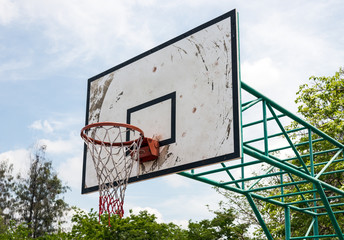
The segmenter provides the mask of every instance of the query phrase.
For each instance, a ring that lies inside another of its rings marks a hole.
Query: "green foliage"
[[[128,217],[119,218],[116,214],[110,217],[110,227],[108,223],[109,218],[106,214],[102,215],[99,224],[98,214],[93,211],[86,213],[78,209],[74,209],[75,213],[72,219],[72,226],[70,231],[62,231],[59,224],[58,220],[65,212],[67,205],[60,196],[67,191],[67,187],[63,186],[57,175],[52,168],[52,163],[45,158],[45,146],[34,152],[31,162],[30,169],[26,178],[17,177],[17,184],[12,174],[12,166],[4,162],[0,164],[0,183],[4,190],[0,195],[2,201],[0,202],[1,210],[7,208],[7,212],[13,211],[20,217],[15,220],[5,220],[5,215],[0,213],[0,239],[39,239],[43,240],[84,239],[113,239],[120,240],[124,239],[145,240],[155,240],[214,239],[251,239],[245,236],[249,225],[237,223],[235,214],[233,210],[228,208],[222,208],[217,211],[213,211],[215,217],[211,220],[203,220],[199,222],[189,222],[189,229],[183,229],[179,226],[173,223],[158,223],[155,215],[150,214],[146,211],[142,211],[137,214],[130,213]],[[15,197],[17,201],[12,201]]]
[[[37,237],[42,236],[47,233],[52,233],[56,231],[56,225],[65,212],[68,208],[68,206],[60,196],[67,191],[68,187],[64,186],[52,168],[52,162],[47,160],[45,157],[45,146],[43,146],[35,152],[31,162],[30,171],[29,169],[28,177],[19,179],[18,185],[16,190],[17,200],[16,210],[20,216],[20,221],[24,222],[32,231],[32,236]]]
[[[116,215],[112,215],[110,218],[110,226],[108,226],[108,217],[105,213],[101,217],[101,223],[98,222],[98,214],[92,211],[88,213],[76,209],[76,213],[71,220],[74,224],[69,236],[72,239],[112,239],[116,240],[129,239],[139,240],[150,239],[185,239],[185,230],[183,230],[178,226],[172,223],[167,224],[165,223],[157,223],[155,215],[150,214],[146,211],[142,211],[136,215],[131,212],[131,213],[128,217],[120,218]]]
[[[344,69],[340,68],[333,76],[327,77],[317,77],[313,76],[309,78],[311,83],[301,85],[297,94],[298,96],[295,101],[298,105],[298,112],[310,123],[319,129],[333,137],[338,141],[343,143],[344,131]]]
[[[27,225],[23,224],[18,224],[13,220],[11,220],[6,226],[6,228],[1,229],[0,232],[0,239],[7,240],[14,240],[21,239],[25,240],[26,239],[30,239],[29,235],[30,235],[31,232]]]
[[[214,211],[215,217],[211,220],[203,220],[199,222],[195,222],[190,221],[188,226],[189,230],[187,239],[212,240],[221,239],[235,240],[246,239],[250,239],[246,234],[248,230],[250,223],[235,223],[236,218],[235,214],[235,210],[233,208],[229,208],[223,207],[220,203],[220,210]]]
[[[0,212],[1,224],[8,224],[11,219],[13,219],[13,211],[14,209],[12,208],[14,201],[14,192],[16,184],[15,183],[14,178],[12,174],[13,169],[13,165],[11,163],[10,166],[6,160],[0,163],[0,190],[1,188],[0,195]],[[0,224],[0,229],[2,228],[1,226]]]
[[[221,208],[220,210],[214,211],[215,217],[211,220],[206,219],[199,222],[195,222],[189,221],[188,229],[185,230],[178,226],[172,223],[157,223],[155,215],[150,214],[146,211],[142,211],[136,215],[130,211],[130,215],[121,219],[115,215],[111,216],[110,221],[110,226],[108,226],[108,216],[105,214],[101,216],[101,223],[98,222],[98,213],[91,211],[89,214],[75,208],[76,214],[72,217],[73,227],[69,235],[69,239],[108,239],[121,240],[125,239],[144,240],[161,240],[167,239],[174,240],[182,240],[186,239],[201,240],[212,240],[219,239],[238,240],[243,239],[247,240],[251,239],[247,235],[249,224],[245,223],[240,224],[235,222],[236,218],[234,210],[229,208]]]

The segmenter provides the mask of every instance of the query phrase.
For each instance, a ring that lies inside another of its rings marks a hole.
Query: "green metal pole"
[[[276,122],[280,128],[289,144],[297,157],[300,163],[303,167],[306,173],[310,174],[309,169],[308,171],[307,167],[299,153],[292,142],[288,135],[286,131],[277,117],[275,113],[270,104],[268,104],[268,107],[271,113],[274,117]]]
[[[317,175],[315,178],[318,179],[319,179],[319,178],[326,170],[333,162],[339,155],[343,150],[344,149],[340,149],[331,159],[331,160],[327,162],[327,163]]]
[[[306,127],[310,128],[313,132],[322,137],[330,142],[334,145],[340,148],[344,148],[344,145],[334,139],[321,131],[307,122],[293,114],[265,96],[260,93],[243,82],[241,82],[241,88],[250,93],[258,98],[262,98],[269,102],[269,104],[279,111],[285,114],[292,119],[297,122]]]
[[[286,240],[290,240],[291,236],[291,224],[290,213],[290,209],[289,207],[285,207],[285,238]]]
[[[271,165],[275,166],[300,177],[310,181],[311,182],[320,184],[329,190],[331,190],[343,196],[344,196],[344,191],[341,190],[333,186],[315,178],[303,172],[289,166],[284,163],[282,163],[264,155],[245,146],[244,147],[244,152],[249,155],[256,158],[268,163]]]
[[[244,190],[240,189],[226,185],[220,184],[222,183],[207,178],[195,176],[190,173],[186,172],[180,172],[179,175],[186,177],[205,183],[221,188],[238,193],[244,195],[249,193]],[[281,202],[258,195],[259,194],[250,193],[250,194],[253,198],[267,202],[281,207],[285,207],[286,205],[285,203],[281,203]],[[315,214],[312,211],[304,210],[294,206],[290,206],[291,209],[304,213],[309,214],[312,216]]]
[[[229,170],[225,170],[228,176],[234,181],[236,180],[235,179]],[[221,163],[222,167],[226,168],[226,167],[225,163]],[[236,188],[240,188],[239,184],[236,182],[235,183],[235,185],[238,187]]]
[[[311,172],[311,176],[313,177],[315,176],[314,167],[313,147],[312,142],[313,144],[312,137],[312,130],[308,128],[309,149],[310,153],[310,160]],[[319,235],[318,220],[318,216],[313,216],[313,222],[312,220],[313,228],[313,233],[316,237],[317,236]],[[317,201],[314,201],[313,204],[314,207],[318,206],[317,205]],[[313,194],[313,195],[314,200],[315,199],[317,198],[316,193]],[[313,190],[317,189],[316,188],[315,184],[313,182]],[[317,209],[315,209],[314,212],[317,213]],[[315,238],[315,240],[319,240],[319,238]]]
[[[245,176],[244,167],[243,165],[245,160],[244,158],[243,149],[243,131],[242,124],[243,126],[242,119],[242,111],[243,113],[242,104],[242,99],[241,88],[242,90],[241,83],[242,83],[241,76],[241,61],[240,56],[241,58],[240,51],[240,36],[239,25],[240,27],[239,20],[239,12],[237,12],[237,30],[236,28],[238,39],[237,38],[238,56],[238,61],[239,83],[240,102],[240,120],[241,142],[241,154],[242,152],[241,162],[242,166],[241,167],[241,176],[243,180]],[[241,187],[244,191],[245,187],[245,182],[242,182],[242,185]]]
[[[266,106],[266,102],[267,101],[263,100],[262,104],[263,110],[262,108],[263,112],[263,122],[264,138],[264,151],[266,156],[268,156],[269,152],[268,143],[268,138],[267,121]]]
[[[246,197],[249,203],[257,218],[267,238],[267,239],[272,240],[274,240],[273,239],[270,232],[269,231],[261,215],[252,198],[251,194],[245,194]]]
[[[335,231],[337,235],[340,240],[344,240],[344,237],[340,227],[332,210],[325,193],[321,184],[318,182],[316,185],[318,192],[323,203],[334,228]]]

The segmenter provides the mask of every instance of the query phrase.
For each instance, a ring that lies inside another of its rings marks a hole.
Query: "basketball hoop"
[[[135,163],[139,164],[139,152],[144,136],[144,132],[140,129],[134,126],[128,124],[108,122],[101,122],[85,126],[81,131],[81,136],[88,148],[88,152],[91,156],[93,160],[95,169],[97,174],[97,178],[99,187],[99,220],[102,213],[107,213],[109,217],[109,226],[110,224],[110,214],[118,214],[121,218],[124,213],[123,207],[125,192],[133,167]],[[132,137],[136,140],[127,141],[128,136]]]
[[[92,158],[97,175],[99,190],[99,221],[102,214],[107,213],[110,226],[110,214],[118,214],[121,218],[124,214],[123,204],[126,188],[134,165],[137,164],[137,173],[139,173],[139,166],[140,162],[155,160],[159,154],[159,145],[158,141],[144,137],[144,132],[139,128],[129,124],[109,122],[102,122],[86,125],[81,131],[81,136],[87,146],[88,152]],[[143,149],[139,150],[143,145]]]

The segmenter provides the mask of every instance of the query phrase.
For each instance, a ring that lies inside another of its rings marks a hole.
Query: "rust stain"
[[[182,137],[185,137],[186,136],[186,132],[183,132],[182,135]]]
[[[178,96],[181,98],[183,98],[183,95]]]
[[[158,67],[154,66],[152,71],[155,72],[156,72],[157,68]]]
[[[195,106],[192,111],[192,113],[194,113],[198,110],[197,109]]]

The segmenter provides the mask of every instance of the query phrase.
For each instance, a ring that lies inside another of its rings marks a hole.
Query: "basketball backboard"
[[[89,79],[88,84],[86,115],[86,124],[101,122],[120,122],[135,125],[144,131],[146,137],[157,137],[160,144],[160,155],[158,159],[151,162],[141,163],[139,170],[133,169],[129,183],[225,161],[241,157],[240,136],[240,129],[238,63],[236,9],[225,14],[179,36],[127,61]],[[82,193],[97,191],[98,187],[96,175],[92,161],[85,146],[83,163],[82,186]]]

